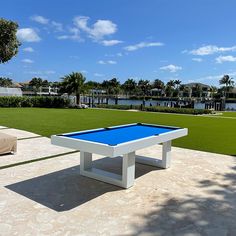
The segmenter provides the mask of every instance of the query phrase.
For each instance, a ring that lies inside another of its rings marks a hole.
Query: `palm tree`
[[[37,94],[38,90],[39,91],[43,84],[43,79],[35,77],[34,78],[33,77],[29,83],[29,87],[30,86],[32,87],[35,94]]]
[[[164,82],[159,79],[155,79],[152,85],[153,88],[162,89],[164,88]]]
[[[70,94],[74,93],[76,95],[77,103],[78,104],[80,104],[80,97],[81,93],[85,91],[85,85],[84,83],[86,79],[82,74],[83,73],[77,72],[72,72],[71,74],[67,75],[62,78],[62,86],[67,93]]]
[[[200,84],[196,83],[194,89],[197,97],[201,98],[202,96],[202,90],[203,92],[202,87]]]
[[[174,84],[175,84],[177,89],[179,89],[180,84],[181,86],[182,81],[178,80],[174,80]]]
[[[167,86],[174,88],[175,86],[175,81],[173,80],[171,80],[167,82]]]
[[[108,81],[108,89],[110,94],[113,94],[118,95],[120,90],[120,83],[117,78],[114,78]]]
[[[170,97],[173,97],[174,87],[175,89],[175,81],[173,80],[171,80],[167,82],[166,87],[166,91]]]
[[[105,80],[101,83],[101,87],[105,90],[106,90],[107,94],[113,95],[115,94],[117,95],[119,93],[120,89],[120,82],[115,78],[114,78],[110,80]]]
[[[230,78],[229,75],[224,75],[219,81],[220,85],[225,85],[224,92],[225,92],[225,96],[227,99],[227,93],[229,92],[230,88],[232,88],[234,84],[233,78]]]
[[[6,78],[4,77],[0,77],[0,87],[9,87],[13,85],[12,79]]]
[[[126,94],[130,94],[129,95],[133,93],[134,92],[137,85],[136,81],[133,79],[127,79],[122,86],[122,87],[126,93]]]
[[[87,88],[88,89],[100,89],[101,88],[101,84],[99,82],[93,81],[89,81],[85,83],[85,85]]]
[[[138,86],[142,92],[144,96],[147,95],[148,95],[149,91],[151,88],[150,82],[151,81],[147,80],[140,79],[138,82]]]
[[[183,81],[178,80],[174,80],[174,83],[176,87],[177,95],[179,98],[179,88],[182,82]]]
[[[109,84],[108,80],[104,80],[101,84],[101,88],[105,90],[106,92],[106,94],[108,94],[108,90]]]
[[[49,80],[43,80],[42,82],[42,86],[45,87],[46,87],[50,86],[50,82],[47,81]]]
[[[214,96],[214,94],[216,94],[218,90],[219,89],[215,86],[211,86],[210,89],[211,98],[215,97]]]

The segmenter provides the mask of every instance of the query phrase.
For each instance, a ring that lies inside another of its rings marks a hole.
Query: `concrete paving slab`
[[[8,129],[4,129],[0,130],[0,132],[15,136],[18,138],[16,139],[28,138],[37,137],[41,136],[40,135],[30,132],[22,130],[11,128],[6,128]]]
[[[0,167],[21,162],[38,159],[49,156],[61,154],[70,152],[74,151],[74,150],[57,146],[53,145],[50,143],[50,139],[45,137],[37,137],[39,138],[26,139],[17,141],[17,153],[15,154],[10,154],[0,155]]]
[[[236,158],[232,156],[221,155],[178,148],[173,148],[173,160],[171,169],[164,170],[144,165],[136,164],[136,176],[135,185],[127,190],[91,179],[79,175],[79,162],[78,153],[62,156],[56,158],[0,170],[0,235],[138,235],[218,235],[236,235]],[[121,158],[105,158],[101,159],[95,155],[95,165],[101,168],[120,172]],[[160,146],[155,146],[138,152],[139,155],[155,156],[160,150]]]

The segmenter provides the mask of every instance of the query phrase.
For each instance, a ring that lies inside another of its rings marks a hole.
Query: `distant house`
[[[101,89],[90,89],[90,93],[93,94],[97,94],[95,95],[102,94],[106,94],[106,91]]]
[[[0,96],[22,96],[22,92],[21,88],[12,88],[4,87],[0,87]]]
[[[23,82],[18,85],[21,86],[23,93],[23,95],[30,96],[38,95],[42,96],[40,95],[47,96],[54,95],[58,95],[58,88],[56,87],[47,86],[45,87],[41,87],[37,89],[36,88],[29,85],[29,82]]]
[[[37,95],[46,95],[44,96],[53,95],[58,95],[58,88],[53,88],[50,86],[46,87],[40,87],[39,92],[37,92]]]
[[[159,88],[154,88],[150,90],[151,94],[151,96],[164,96],[165,93],[163,89]]]
[[[211,96],[210,88],[212,88],[209,85],[201,83],[188,83],[183,85],[184,89],[182,92],[182,96],[193,97],[203,97],[207,98]]]
[[[236,98],[236,87],[230,89],[228,94],[228,98]]]

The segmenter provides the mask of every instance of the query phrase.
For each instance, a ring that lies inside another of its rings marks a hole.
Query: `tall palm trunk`
[[[77,105],[80,105],[80,92],[77,92],[76,95]]]

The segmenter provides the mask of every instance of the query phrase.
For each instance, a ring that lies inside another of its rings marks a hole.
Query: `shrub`
[[[100,104],[101,105],[96,105],[96,107],[101,108],[117,109],[125,110],[134,109],[140,109],[140,106],[134,105],[114,105]]]
[[[177,108],[163,107],[159,106],[145,107],[141,105],[140,106],[128,105],[107,105],[103,104],[101,105],[97,105],[98,108],[102,108],[117,109],[127,110],[132,109],[143,110],[141,111],[158,112],[173,113],[190,114],[199,115],[206,114],[210,114],[213,112],[210,110],[202,109],[184,108]]]
[[[3,96],[5,97],[0,97],[0,107],[40,107],[51,108],[49,107],[55,108],[59,108],[68,107],[69,105],[69,100],[61,97],[40,96],[32,97],[27,97],[25,96],[21,97],[7,96]]]

